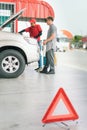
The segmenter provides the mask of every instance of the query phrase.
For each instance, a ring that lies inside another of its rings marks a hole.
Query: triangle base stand
[[[64,122],[61,122],[57,123],[59,122],[54,122],[50,124],[54,124],[59,127],[64,128],[67,130],[71,130],[70,125]],[[73,119],[74,124],[72,125],[76,126],[78,123],[78,121],[74,121]],[[42,127],[45,127],[48,123],[47,124],[43,124]],[[71,121],[70,120],[70,122],[71,122]]]

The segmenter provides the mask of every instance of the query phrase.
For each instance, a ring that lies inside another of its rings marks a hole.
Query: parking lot
[[[48,124],[44,127],[41,125],[43,125],[41,121],[47,109],[55,95],[61,86],[64,89],[72,103],[77,112],[79,116],[78,122],[77,126],[72,120],[70,127],[70,130],[86,130],[87,124],[86,114],[87,106],[87,63],[86,59],[87,55],[87,51],[72,50],[64,53],[63,52],[57,53],[57,59],[56,74],[52,75],[41,74],[35,71],[35,67],[36,69],[37,63],[32,64],[27,66],[24,72],[20,77],[11,79],[5,79],[1,78],[0,81],[0,130],[51,130],[63,130],[67,128],[65,126],[61,127],[59,122],[57,126],[53,123]]]

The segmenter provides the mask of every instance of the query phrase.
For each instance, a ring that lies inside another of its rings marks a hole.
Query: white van
[[[10,18],[2,25],[1,24],[0,31],[0,77],[9,78],[15,78],[22,74],[25,68],[25,65],[28,64],[29,64],[33,62],[37,62],[39,60],[39,56],[38,45],[36,40],[31,38],[28,39],[28,43],[19,33],[16,33],[4,32],[3,29],[6,25],[13,21],[18,17],[21,15],[24,10],[21,10],[21,11],[14,15]]]

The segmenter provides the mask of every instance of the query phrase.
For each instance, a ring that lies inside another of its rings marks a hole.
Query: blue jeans
[[[40,53],[40,58],[38,62],[38,67],[41,68],[42,66],[41,60],[42,61],[41,57],[42,58]],[[38,44],[41,52],[42,48],[41,41],[38,41]]]

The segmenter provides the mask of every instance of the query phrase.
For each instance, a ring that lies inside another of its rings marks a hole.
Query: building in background
[[[10,3],[0,2],[0,27],[13,13],[14,15],[15,9],[15,4],[14,3]],[[14,31],[14,23],[12,23],[8,25],[5,29],[5,30],[10,32],[13,31]]]
[[[27,21],[31,18],[35,18],[38,20],[36,21],[43,22],[44,22],[46,17],[51,16],[55,17],[54,16],[54,11],[53,9],[47,2],[39,0],[0,0],[0,25],[5,21],[12,15],[22,9],[25,8],[25,10],[21,17],[20,16],[19,21]],[[18,20],[15,21],[15,22],[8,25],[5,29],[6,30],[10,32],[18,32]]]

